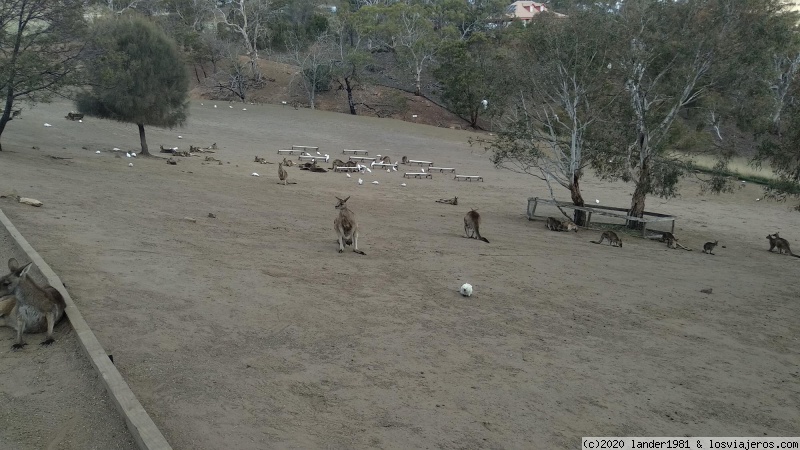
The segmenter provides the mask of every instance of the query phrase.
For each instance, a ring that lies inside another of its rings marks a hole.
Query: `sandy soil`
[[[797,292],[798,259],[767,252],[766,234],[778,231],[800,250],[800,215],[783,204],[756,202],[761,188],[748,185],[730,195],[703,197],[696,182],[687,181],[678,200],[649,200],[648,210],[678,215],[677,236],[695,251],[668,250],[664,244],[625,236],[623,249],[591,244],[600,232],[554,233],[524,216],[527,197],[547,193],[533,178],[494,169],[482,149],[467,146],[468,133],[401,122],[266,105],[231,108],[194,102],[189,126],[181,130],[148,130],[150,147],[218,144],[221,166],[194,156],[171,167],[158,158],[116,158],[111,148],[134,149],[138,141],[134,126],[89,119],[81,123],[63,120],[71,104],[42,105],[12,123],[3,138],[4,150],[0,156],[0,189],[41,200],[45,207],[34,208],[3,200],[0,206],[67,284],[86,319],[168,441],[178,449],[351,448],[531,449],[577,447],[581,436],[751,436],[800,434],[800,304]],[[277,166],[252,163],[255,154],[277,162],[276,150],[293,144],[314,145],[338,158],[342,148],[364,148],[396,158],[406,155],[486,177],[486,183],[454,182],[451,176],[435,174],[433,180],[404,180],[398,172],[365,174],[363,187],[343,174],[316,174],[289,168],[293,186],[277,185]],[[358,243],[367,256],[336,252],[334,196],[349,196],[363,233]],[[632,187],[588,178],[583,185],[586,197],[606,205],[627,206]],[[485,217],[482,232],[491,244],[463,238],[462,216],[473,207]],[[473,298],[460,298],[456,289],[466,281],[476,288]],[[699,251],[704,241],[720,240],[715,257]],[[11,346],[12,332],[0,330],[0,346]],[[58,329],[59,347],[68,346],[68,328]],[[458,195],[458,207],[433,202]],[[11,428],[26,426],[23,419],[5,420]]]
[[[9,328],[0,329],[0,421],[0,448],[11,450],[89,450],[132,450],[137,448],[124,423],[109,398],[96,372],[83,352],[76,334],[65,319],[56,328],[58,344],[45,348],[36,345],[44,339],[39,336],[25,335],[25,341],[29,344],[23,351],[11,352],[14,334]],[[4,275],[8,258],[14,257],[23,262],[27,258],[4,228],[0,227],[0,258]],[[36,268],[31,272],[39,283],[44,284],[44,279]]]

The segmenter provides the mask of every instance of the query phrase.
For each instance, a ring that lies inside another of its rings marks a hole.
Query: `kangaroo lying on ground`
[[[0,325],[16,328],[17,334],[16,343],[12,345],[12,349],[22,349],[26,344],[21,337],[24,332],[35,333],[46,331],[46,340],[40,344],[46,346],[52,344],[54,340],[52,335],[55,324],[63,317],[66,304],[60,292],[51,286],[41,287],[30,277],[29,272],[33,263],[20,267],[16,259],[12,258],[7,262],[10,273],[0,278]]]
[[[330,168],[330,170],[334,170],[338,167],[346,167],[344,162],[343,161],[339,159],[335,159],[332,163],[332,165]]]
[[[605,240],[609,240],[609,245],[616,246],[622,248],[622,241],[619,237],[615,232],[609,230],[602,233],[599,241],[589,241],[597,244],[601,244]]]
[[[691,249],[680,244],[674,234],[670,232],[662,232],[662,236],[659,240],[668,244],[668,248],[676,249],[679,247],[690,252],[693,249]]]
[[[570,220],[560,221],[553,217],[548,217],[546,224],[546,228],[552,231],[559,231],[557,232],[566,231],[572,231],[577,232],[578,228],[576,224]]]
[[[776,246],[779,250],[779,254],[785,253],[791,256],[800,258],[800,255],[796,255],[792,253],[789,244],[787,240],[780,237],[778,232],[773,235],[767,235],[767,239],[768,239],[770,243],[770,248],[769,250],[771,253]]]
[[[481,218],[478,212],[474,210],[470,210],[464,218],[464,225],[465,233],[467,238],[473,238],[489,243],[488,239],[481,236],[479,230]]]
[[[350,196],[343,199],[336,197],[338,201],[334,208],[340,212],[334,222],[334,227],[337,234],[339,246],[339,253],[343,253],[345,245],[353,245],[353,251],[364,256],[365,252],[358,250],[357,244],[358,234],[358,225],[356,221],[355,214],[346,206],[346,202],[349,200]]]
[[[284,156],[282,163],[284,167],[291,167],[295,165],[294,161],[291,160],[287,160]]]
[[[436,200],[436,202],[441,203],[448,204],[456,206],[458,203],[458,197],[455,197],[451,199],[442,199]]]

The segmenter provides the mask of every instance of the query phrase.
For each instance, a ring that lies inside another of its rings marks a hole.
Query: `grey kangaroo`
[[[800,255],[796,255],[791,252],[790,246],[787,240],[780,237],[778,232],[773,235],[767,235],[767,239],[768,239],[770,243],[770,247],[769,251],[772,252],[775,247],[777,247],[779,251],[779,255],[784,253],[796,257],[800,258]]]
[[[53,343],[53,329],[55,325],[64,315],[66,304],[60,292],[51,286],[41,287],[32,279],[29,273],[32,263],[21,267],[15,258],[11,258],[8,262],[10,273],[0,278],[0,296],[6,293],[4,297],[0,298],[0,325],[9,326],[16,329],[17,333],[16,343],[11,346],[15,350],[23,348],[26,344],[22,338],[24,332],[40,332],[46,330],[46,340],[40,344],[46,346]]]

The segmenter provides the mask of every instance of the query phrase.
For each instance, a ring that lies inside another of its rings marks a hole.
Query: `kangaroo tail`
[[[480,240],[484,242],[489,243],[489,240],[483,237],[479,237]],[[799,255],[798,257],[800,257]]]
[[[592,243],[599,244],[603,243],[600,241],[589,241]]]
[[[790,253],[791,256],[795,257],[800,258],[800,255],[794,254],[795,253]]]

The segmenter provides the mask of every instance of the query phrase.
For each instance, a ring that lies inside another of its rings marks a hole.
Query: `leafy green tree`
[[[433,8],[420,4],[395,3],[390,5],[380,5],[364,7],[357,12],[363,25],[362,31],[379,45],[393,52],[398,63],[405,68],[409,69],[413,78],[415,89],[415,95],[422,95],[422,74],[426,69],[434,64],[436,56],[442,46],[450,27],[435,29],[434,24],[430,19]]]
[[[64,87],[76,83],[80,59],[84,46],[83,41],[86,29],[83,17],[83,2],[76,0],[23,0],[5,1],[0,6],[0,98],[2,102],[0,117],[0,137],[13,117],[12,111],[23,101],[31,104],[48,101]]]
[[[448,42],[441,51],[440,66],[433,72],[442,85],[442,98],[450,109],[469,122],[470,126],[477,127],[479,117],[485,110],[487,105],[493,105],[495,101],[508,95],[503,91],[508,87],[502,83],[505,60],[499,46],[498,38],[481,32],[472,34],[467,40]]]
[[[189,78],[176,45],[163,31],[145,19],[136,17],[128,18],[113,19],[96,22],[96,37],[93,43],[94,58],[87,63],[91,85],[90,90],[82,92],[77,97],[76,104],[79,111],[88,115],[138,125],[142,154],[149,155],[145,132],[145,125],[166,128],[184,125],[189,107],[187,97]]]
[[[677,157],[672,152],[690,130],[680,119],[680,113],[709,95],[716,85],[718,72],[713,69],[731,56],[722,50],[729,48],[720,44],[738,39],[732,31],[738,18],[737,2],[710,0],[689,0],[678,2],[660,2],[656,0],[626,0],[613,16],[617,21],[613,28],[619,40],[613,47],[618,53],[609,66],[609,77],[621,91],[621,103],[611,110],[617,114],[607,130],[613,138],[607,139],[607,156],[595,159],[595,167],[602,176],[632,182],[635,186],[629,213],[631,217],[643,217],[647,195],[654,194],[663,197],[675,196],[677,183],[689,167],[684,158]],[[640,223],[630,222],[630,227],[639,227]]]

